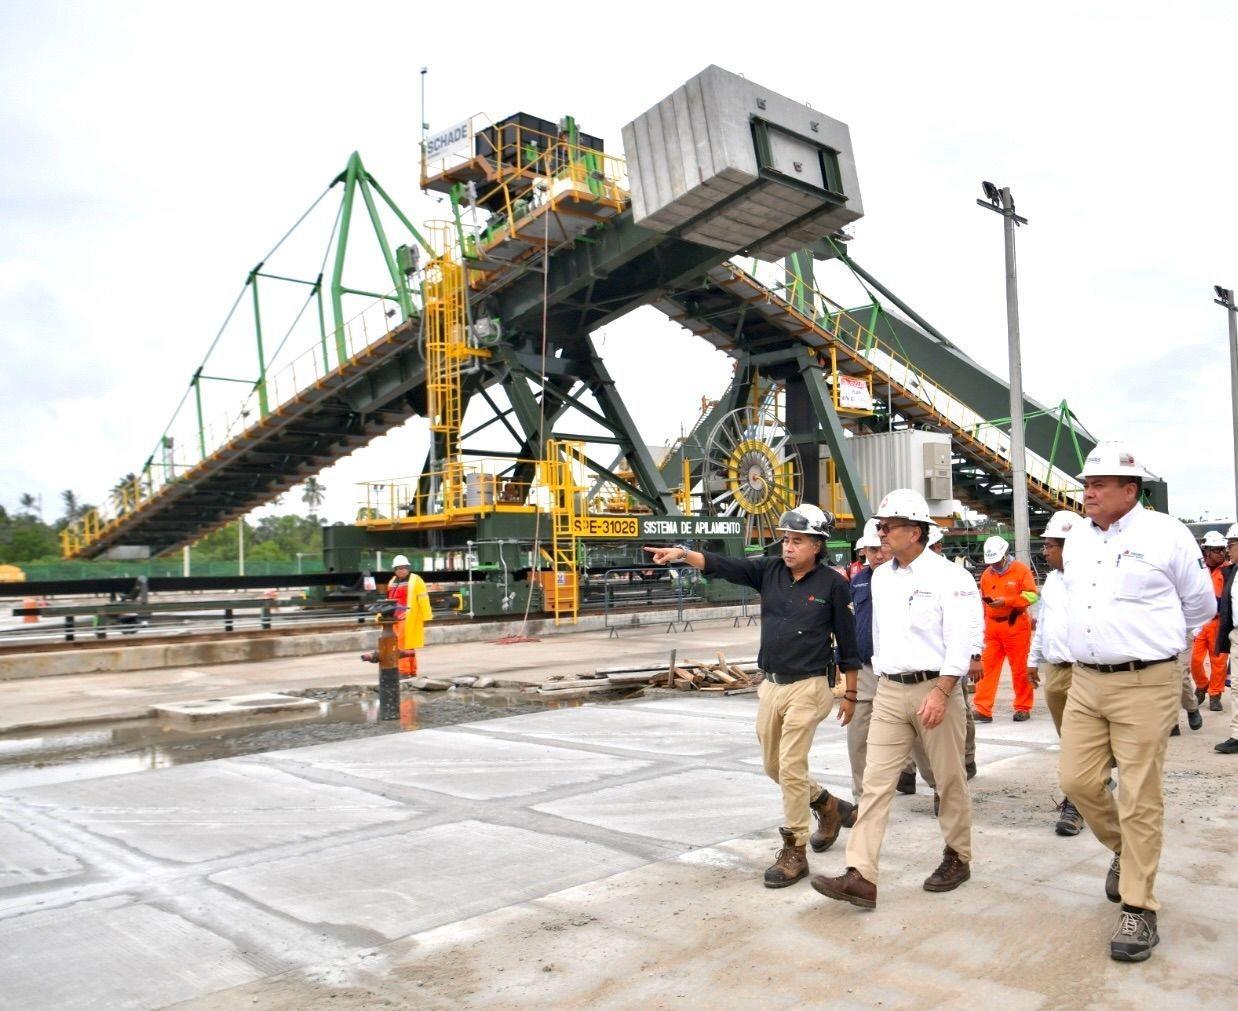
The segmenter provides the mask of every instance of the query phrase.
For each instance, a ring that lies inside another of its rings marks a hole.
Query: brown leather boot
[[[954,850],[947,845],[943,851],[943,861],[924,883],[924,889],[931,892],[945,892],[955,889],[964,882],[970,879],[970,868],[969,863],[962,861]]]
[[[813,875],[810,882],[814,890],[830,898],[848,902],[859,907],[871,909],[875,908],[877,892],[876,885],[868,881],[854,868],[849,867],[841,877],[828,877],[821,875]]]
[[[809,869],[804,845],[795,845],[794,833],[785,828],[779,829],[783,845],[776,855],[775,863],[764,871],[764,883],[767,888],[779,888],[791,885],[808,875]]]
[[[850,828],[854,824],[856,813],[856,806],[829,794],[825,789],[809,804],[817,820],[818,828],[810,837],[810,844],[815,852],[822,852],[828,849],[836,840],[842,827]]]
[[[1223,711],[1223,706],[1221,701],[1221,697],[1218,693],[1217,695],[1209,695],[1209,711]]]

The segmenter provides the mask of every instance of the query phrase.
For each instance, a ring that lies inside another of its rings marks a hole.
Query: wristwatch
[[[679,560],[686,563],[687,559],[687,554],[691,549],[688,545],[683,543],[673,545],[678,548],[684,552],[684,556]]]

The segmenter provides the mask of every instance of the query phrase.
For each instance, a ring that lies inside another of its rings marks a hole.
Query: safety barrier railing
[[[265,380],[251,383],[246,397],[210,422],[205,422],[197,412],[182,410],[164,432],[149,465],[139,475],[129,475],[114,491],[107,502],[88,510],[61,531],[62,556],[72,557],[103,537],[171,485],[247,430],[261,423],[265,418],[282,412],[288,405],[344,365],[355,361],[400,323],[398,305],[394,290],[367,306],[346,322],[337,338],[332,332],[265,376]],[[337,346],[342,345],[345,355],[341,358]]]
[[[767,284],[738,264],[728,261],[727,267],[738,278],[765,292],[768,299],[778,299],[783,310],[827,336],[858,359],[880,372],[914,398],[928,407],[957,431],[1005,463],[1011,460],[1010,437],[990,424],[987,419],[911,362],[906,355],[881,339],[851,310],[838,306],[813,286],[798,287],[813,310],[811,319],[785,297],[803,282],[787,282],[784,276]],[[1083,492],[1079,482],[1031,450],[1025,450],[1026,474],[1065,506],[1074,505]],[[766,271],[775,267],[771,264],[757,268]]]
[[[535,480],[517,481],[508,474],[520,462],[534,467],[542,461],[481,460],[452,464],[425,473],[421,478],[401,478],[361,483],[357,506],[356,523],[361,526],[375,525],[384,526],[425,518],[504,511],[530,512],[549,508],[550,491]]]

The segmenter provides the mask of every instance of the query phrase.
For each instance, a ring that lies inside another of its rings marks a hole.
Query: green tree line
[[[61,555],[59,533],[67,524],[76,520],[94,507],[80,500],[73,490],[65,490],[61,495],[62,515],[53,521],[45,522],[40,500],[30,493],[20,496],[18,508],[12,514],[0,504],[0,564],[59,562]],[[288,515],[268,516],[244,525],[245,558],[257,561],[294,561],[297,555],[319,555],[322,549],[321,527],[317,512],[324,499],[324,487],[311,477],[304,485],[301,500],[309,508],[306,516]],[[192,558],[204,561],[228,561],[238,559],[240,537],[237,523],[233,522],[201,539],[192,547]]]

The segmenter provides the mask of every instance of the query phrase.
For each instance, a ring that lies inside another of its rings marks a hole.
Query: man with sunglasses
[[[959,681],[969,672],[981,607],[977,586],[970,575],[926,547],[932,519],[923,496],[907,488],[889,492],[876,511],[880,539],[894,557],[872,574],[874,671],[879,677],[869,734],[863,798],[847,847],[845,874],[835,877],[813,876],[812,887],[828,897],[869,909],[876,905],[879,854],[898,777],[917,739],[924,745],[940,797],[939,824],[946,842],[942,862],[923,884],[931,892],[951,891],[970,878],[971,842],[971,811],[964,766],[965,706]]]
[[[836,652],[845,677],[845,691],[840,703],[839,721],[846,726],[854,715],[859,661],[851,598],[846,579],[827,564],[822,557],[833,517],[807,502],[782,514],[776,530],[783,534],[780,556],[738,559],[711,552],[694,551],[685,546],[646,548],[657,565],[682,561],[712,576],[749,587],[760,593],[762,622],[758,663],[766,677],[758,689],[757,736],[761,746],[765,771],[781,787],[785,824],[779,829],[782,843],[774,863],[764,873],[765,887],[788,887],[808,875],[806,844],[819,853],[833,845],[842,827],[849,827],[855,816],[855,806],[832,795],[809,777],[808,757],[817,726],[829,715],[834,701],[828,676],[834,670]],[[818,830],[810,833],[810,819],[815,815]]]

